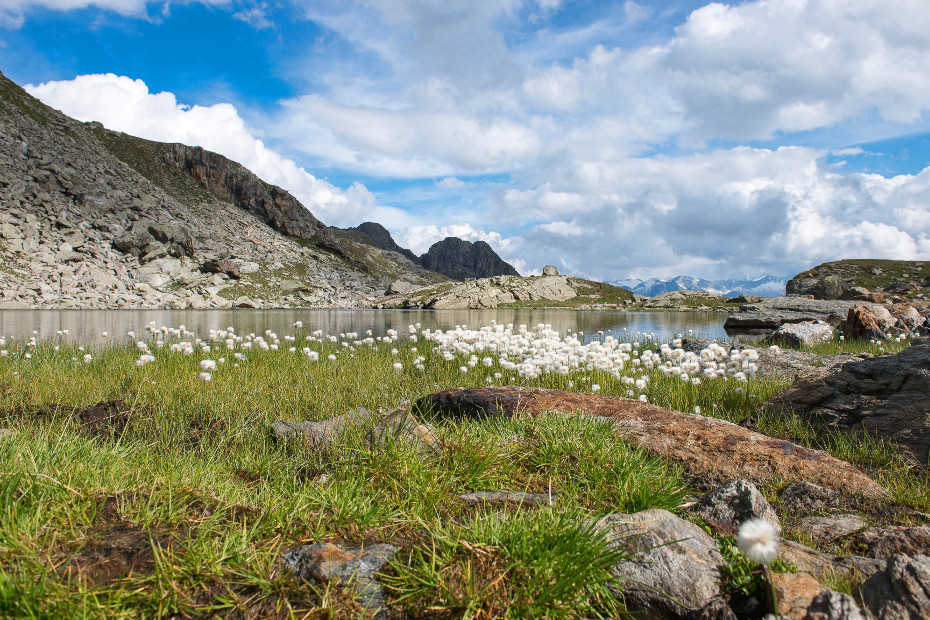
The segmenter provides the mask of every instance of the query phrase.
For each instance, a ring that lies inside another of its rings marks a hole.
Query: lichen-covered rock
[[[779,517],[765,498],[750,481],[741,479],[728,482],[703,496],[692,510],[695,515],[706,521],[731,528],[734,532],[745,521],[758,518],[764,519],[773,525],[777,534],[781,534],[781,526]]]
[[[823,377],[799,381],[788,390],[769,399],[764,406],[768,411],[778,414],[796,413],[804,418],[844,430],[863,430],[874,436],[891,441],[901,447],[915,462],[925,464],[930,456],[930,380],[930,343],[917,343],[893,355],[885,355],[847,363]]]
[[[641,618],[682,618],[704,607],[720,595],[719,567],[725,563],[717,549],[715,540],[697,526],[661,509],[653,509],[633,514],[611,514],[597,521],[597,527],[606,530],[608,541],[626,551],[632,557],[614,566],[611,571],[617,579],[625,604]]]
[[[930,557],[923,555],[910,556],[899,554],[889,558],[886,570],[876,573],[863,584],[861,590],[862,598],[876,620],[925,620],[930,617]]]
[[[787,323],[782,325],[766,338],[766,342],[781,344],[793,347],[809,346],[832,341],[834,337],[834,330],[831,325],[821,322],[807,321],[799,323]]]
[[[542,275],[547,276],[556,276],[561,275],[559,271],[555,266],[551,265],[545,265],[542,271]]]

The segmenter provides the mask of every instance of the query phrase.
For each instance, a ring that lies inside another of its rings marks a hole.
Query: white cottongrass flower
[[[393,365],[394,370],[399,371],[401,371],[403,368],[402,364],[399,362],[395,363]]]
[[[778,556],[778,537],[772,524],[763,518],[754,518],[746,521],[740,526],[737,539],[740,550],[749,560],[766,565],[772,562]]]
[[[334,354],[330,354],[327,356],[328,360],[333,361],[337,359],[336,355]]]
[[[591,385],[591,390],[592,392],[596,392],[600,391],[601,387],[600,385],[596,383]]]
[[[92,357],[90,354],[85,354],[82,359],[85,364],[87,364],[91,362],[93,358]]]
[[[199,377],[202,381],[207,382],[208,382],[212,379],[212,375],[208,372],[200,372]]]
[[[205,359],[200,362],[199,366],[202,371],[215,371],[217,366],[216,362],[213,360]]]

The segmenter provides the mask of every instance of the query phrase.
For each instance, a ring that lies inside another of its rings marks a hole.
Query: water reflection
[[[669,340],[679,333],[718,339],[727,338],[722,327],[726,315],[720,313],[650,312],[595,312],[523,309],[517,310],[323,310],[303,309],[257,310],[236,309],[232,310],[0,310],[0,337],[27,338],[37,331],[40,339],[53,338],[58,330],[68,330],[71,339],[83,342],[104,342],[102,332],[108,332],[109,338],[124,337],[129,330],[140,334],[149,321],[171,327],[184,325],[199,336],[206,337],[210,329],[224,329],[232,325],[239,334],[262,333],[269,328],[280,335],[291,333],[295,321],[302,321],[305,329],[320,329],[329,334],[372,331],[374,335],[383,335],[391,328],[406,334],[407,325],[419,323],[425,328],[447,330],[461,324],[475,329],[495,321],[502,324],[526,325],[549,324],[558,331],[584,331],[586,340],[596,336],[598,331],[626,340],[634,338],[637,332],[655,335],[659,340]]]

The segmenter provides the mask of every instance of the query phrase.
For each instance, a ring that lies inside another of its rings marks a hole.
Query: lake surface
[[[667,341],[679,334],[721,339],[728,337],[722,328],[727,314],[707,312],[626,312],[551,310],[377,310],[297,309],[263,310],[236,309],[232,310],[0,310],[0,336],[7,338],[28,338],[37,330],[39,339],[53,339],[59,330],[67,330],[71,341],[98,343],[124,337],[131,330],[141,335],[147,323],[154,321],[157,326],[179,327],[183,325],[198,336],[206,339],[210,329],[224,329],[232,325],[239,334],[263,334],[268,328],[281,336],[292,332],[295,321],[301,321],[305,330],[321,329],[327,334],[372,331],[375,336],[386,334],[389,328],[406,334],[408,325],[420,323],[422,328],[449,330],[460,324],[476,329],[492,323],[534,326],[540,323],[549,324],[558,331],[584,332],[585,341],[598,336],[598,330],[622,340],[637,340],[637,334],[653,334],[656,339]],[[103,332],[108,332],[108,339],[103,338]]]

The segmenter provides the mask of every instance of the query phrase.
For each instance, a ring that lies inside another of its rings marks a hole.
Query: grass
[[[516,617],[615,616],[622,612],[607,588],[610,566],[618,560],[586,523],[602,515],[657,507],[677,511],[691,489],[679,467],[618,442],[609,426],[562,416],[435,423],[445,449],[438,458],[425,458],[401,443],[374,450],[363,441],[361,429],[350,429],[332,449],[314,451],[274,440],[268,428],[275,420],[323,420],[359,406],[385,410],[439,389],[500,384],[522,384],[590,392],[596,382],[604,395],[625,395],[630,388],[605,372],[591,371],[524,380],[494,364],[459,372],[464,361],[432,354],[429,343],[400,341],[371,348],[312,343],[321,360],[313,362],[300,352],[306,333],[297,331],[294,353],[283,339],[279,350],[247,351],[242,361],[223,348],[186,355],[152,347],[156,362],[136,367],[139,351],[128,341],[97,348],[62,342],[11,343],[0,361],[0,426],[15,430],[11,438],[0,440],[0,615],[31,617],[189,617],[251,614],[263,617],[354,616],[361,612],[352,596],[338,588],[299,583],[281,571],[280,556],[303,543],[332,542],[344,545],[390,542],[401,548],[382,579],[394,607],[417,617]],[[762,431],[815,446],[858,464],[890,488],[901,505],[930,509],[930,481],[906,467],[887,443],[826,432],[794,419],[773,419],[761,413],[760,403],[787,386],[777,381],[684,383],[655,374],[646,391],[651,403],[737,421],[755,415]],[[462,493],[503,489],[559,494],[550,508],[499,511],[466,507],[456,497]],[[94,422],[76,413],[96,403],[119,400],[115,417]],[[200,359],[226,357],[208,383],[198,379]],[[425,371],[415,371],[415,358],[423,356]]]

